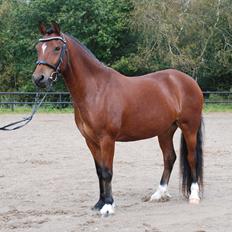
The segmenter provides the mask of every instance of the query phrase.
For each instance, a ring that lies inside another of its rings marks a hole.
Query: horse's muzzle
[[[34,84],[40,88],[49,88],[51,85],[53,81],[54,80],[50,78],[43,75],[38,76],[34,76],[33,74],[33,79],[32,77],[34,83],[36,83]]]

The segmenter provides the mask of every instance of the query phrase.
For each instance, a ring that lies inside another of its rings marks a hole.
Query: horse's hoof
[[[169,201],[171,197],[171,196],[168,192],[167,185],[159,185],[159,186],[155,193],[150,197],[150,201],[154,201],[159,202]]]
[[[197,183],[192,183],[191,188],[191,193],[189,197],[189,203],[192,204],[199,204],[200,202],[199,191],[199,187]]]
[[[115,213],[115,204],[114,203],[112,204],[105,204],[100,211],[101,215],[106,216],[107,216],[111,215]]]
[[[198,205],[200,203],[200,199],[198,198],[190,198],[189,201],[190,204],[193,204]]]
[[[154,194],[150,197],[150,201],[149,199],[150,202],[154,201],[157,202],[165,202],[170,200],[171,199],[171,195],[169,194],[164,195],[160,196],[158,196]]]
[[[100,199],[92,208],[93,211],[99,211],[103,208],[104,204],[105,204],[103,200]]]

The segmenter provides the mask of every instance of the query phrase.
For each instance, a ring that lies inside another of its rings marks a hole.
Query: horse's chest
[[[93,128],[84,120],[83,119],[80,114],[76,115],[75,118],[76,124],[81,133],[85,138],[93,140],[95,138],[94,134],[95,135]]]
[[[85,123],[83,121],[82,126],[82,131],[85,137],[88,138],[93,138],[94,136],[94,132],[92,128]]]

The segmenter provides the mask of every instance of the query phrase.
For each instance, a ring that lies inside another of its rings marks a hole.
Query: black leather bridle
[[[60,67],[61,63],[62,65],[63,60],[66,50],[67,47],[65,38],[61,36],[55,36],[53,37],[43,38],[39,39],[39,42],[46,42],[54,40],[59,40],[63,42],[62,49],[61,47],[61,52],[58,61],[54,65],[47,62],[48,61],[42,60],[38,60],[36,63],[36,65],[45,65],[53,69],[54,71],[49,78],[53,81],[53,82],[57,80],[57,77],[60,72],[61,72]]]

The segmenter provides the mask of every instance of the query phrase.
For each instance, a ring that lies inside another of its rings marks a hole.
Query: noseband
[[[58,74],[61,72],[60,67],[61,63],[62,64],[66,49],[67,48],[66,41],[63,37],[59,36],[54,36],[56,37],[43,38],[39,39],[39,42],[47,42],[53,40],[59,40],[63,42],[63,43],[60,55],[58,60],[55,65],[51,64],[44,60],[38,60],[36,63],[36,65],[45,65],[53,69],[54,71],[49,78],[53,81],[55,82],[57,79]]]

